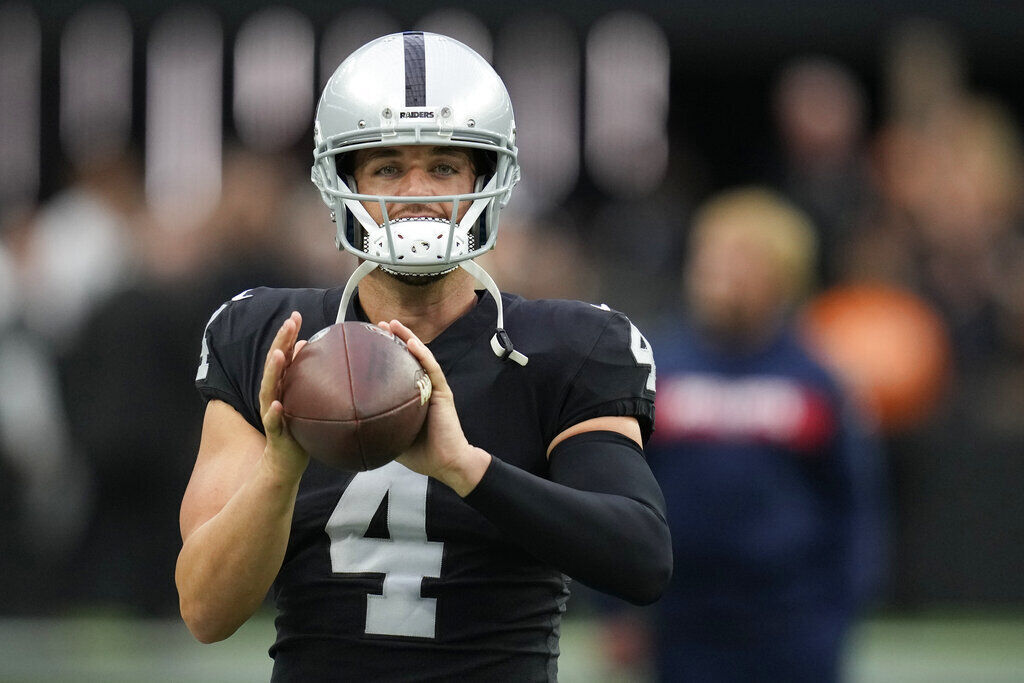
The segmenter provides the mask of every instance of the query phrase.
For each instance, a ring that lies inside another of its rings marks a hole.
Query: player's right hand
[[[461,427],[452,391],[439,364],[428,347],[407,327],[397,320],[378,324],[382,329],[386,329],[404,342],[429,376],[432,386],[428,413],[423,428],[410,448],[396,460],[413,471],[435,478],[449,486],[460,496],[465,497],[479,482],[491,461],[490,453],[470,445]]]
[[[285,372],[306,341],[296,341],[302,321],[299,312],[292,312],[290,316],[282,325],[275,337],[267,355],[259,395],[261,416],[267,441],[264,457],[268,464],[277,468],[285,475],[300,476],[308,464],[309,456],[288,432],[283,413],[283,406],[280,400],[281,384]]]

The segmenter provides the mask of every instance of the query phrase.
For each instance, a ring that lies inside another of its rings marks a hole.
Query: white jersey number
[[[654,359],[653,350],[650,344],[635,325],[630,321],[631,336],[630,343],[630,349],[634,358],[638,365],[646,365],[650,367],[650,370],[646,384],[647,391],[655,392],[656,382],[656,367]],[[612,312],[608,305],[603,303],[599,305],[595,304],[590,305],[601,310]]]
[[[650,344],[635,325],[630,322],[631,332],[631,351],[636,361],[640,365],[648,365],[650,370],[646,384],[647,391],[655,392],[656,382],[656,367],[652,348]]]
[[[330,552],[332,571],[336,573],[385,573],[382,595],[368,594],[365,633],[372,634],[435,638],[436,599],[420,596],[423,577],[440,577],[444,543],[426,540],[426,501],[428,478],[412,471],[395,461],[377,469],[356,474],[342,495],[327,524],[326,531],[331,539]],[[388,539],[365,538],[370,522],[386,495],[388,499],[387,514]]]
[[[229,303],[243,300],[248,298],[252,298],[251,289],[248,289],[233,297],[230,301],[223,304],[214,312],[208,321],[204,330],[201,346],[201,356],[199,368],[197,369],[196,381],[207,379],[209,368],[209,357],[210,353],[207,338],[209,327],[213,322],[227,307]]]

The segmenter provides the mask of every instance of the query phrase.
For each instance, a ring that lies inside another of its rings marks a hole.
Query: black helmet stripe
[[[404,37],[404,46],[406,107],[426,107],[425,86],[425,71],[424,38],[422,32],[405,32]]]

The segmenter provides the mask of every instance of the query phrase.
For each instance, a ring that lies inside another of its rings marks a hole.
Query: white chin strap
[[[523,354],[514,350],[511,340],[503,326],[503,307],[501,294],[495,282],[486,271],[472,260],[468,260],[458,264],[480,283],[484,285],[485,289],[490,293],[497,306],[497,329],[490,341],[491,347],[496,356],[502,359],[507,359],[521,366],[525,366],[529,359]]]
[[[525,366],[529,358],[514,349],[510,338],[503,326],[503,307],[501,294],[495,282],[486,271],[472,260],[467,260],[458,264],[483,286],[490,293],[496,304],[497,310],[497,328],[490,341],[491,349],[499,359],[507,359],[521,366]],[[336,324],[344,321],[350,301],[359,282],[380,264],[372,261],[363,261],[351,275],[343,291],[336,319]]]

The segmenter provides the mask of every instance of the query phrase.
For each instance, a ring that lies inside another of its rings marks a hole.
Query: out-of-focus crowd
[[[264,155],[238,147],[226,154],[219,207],[197,225],[148,211],[138,161],[132,154],[98,155],[79,164],[64,188],[38,206],[4,207],[0,239],[0,575],[7,577],[0,613],[52,613],[74,607],[110,606],[141,614],[176,614],[173,572],[178,547],[177,511],[198,443],[203,408],[192,386],[203,326],[222,300],[253,286],[333,286],[343,283],[355,263],[334,250],[328,212],[307,180],[306,157]],[[1016,555],[999,550],[1024,531],[1024,516],[1014,484],[1023,473],[1024,432],[1024,161],[1018,124],[998,99],[972,91],[955,44],[937,27],[916,24],[902,33],[887,56],[884,91],[873,104],[854,72],[830,58],[802,58],[781,69],[764,113],[775,121],[775,139],[752,151],[747,181],[776,189],[812,217],[820,243],[819,288],[854,282],[879,282],[907,289],[938,310],[952,340],[954,365],[947,392],[928,419],[887,439],[895,513],[892,601],[1021,598],[1024,584],[1005,578]],[[697,154],[678,154],[663,184],[634,199],[595,200],[574,195],[559,213],[537,217],[513,203],[495,250],[484,263],[501,287],[531,297],[569,297],[604,303],[627,312],[642,329],[678,312],[690,212],[709,192],[723,188]],[[1002,531],[984,541],[973,532],[982,527]],[[676,139],[673,150],[692,148]]]
[[[74,181],[44,204],[6,218],[2,242],[3,312],[0,342],[0,385],[5,396],[0,416],[3,515],[0,519],[2,573],[24,587],[3,599],[5,612],[45,612],[75,604],[119,606],[145,614],[173,614],[176,609],[172,566],[179,546],[176,514],[197,447],[203,408],[192,385],[203,328],[210,314],[225,298],[252,286],[329,285],[343,281],[353,263],[332,250],[329,223],[314,192],[295,181],[303,177],[303,167],[286,158],[270,158],[240,150],[226,157],[220,205],[202,224],[180,225],[146,212],[138,167],[129,155],[97,159],[76,170]]]

